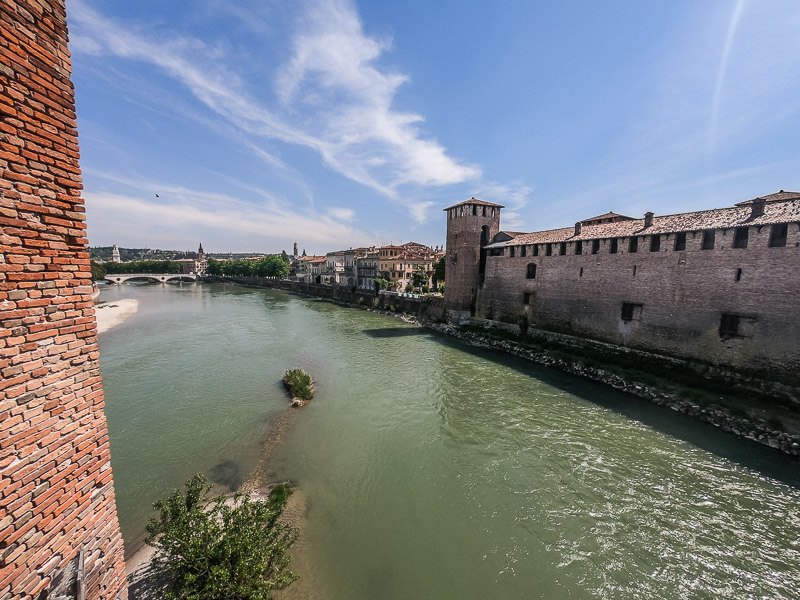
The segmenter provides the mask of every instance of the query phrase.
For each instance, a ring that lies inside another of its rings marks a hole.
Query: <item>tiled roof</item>
[[[800,199],[800,192],[795,192],[780,190],[779,192],[737,203],[736,206],[751,205],[755,200],[762,199],[769,203],[771,202]]]
[[[622,220],[631,220],[635,218],[615,213],[611,210],[610,212],[581,221],[582,224],[588,224],[595,221],[608,220],[613,220],[617,221]]]
[[[609,238],[697,231],[708,229],[727,229],[740,226],[759,226],[779,223],[800,222],[800,194],[795,194],[796,199],[788,200],[779,199],[767,202],[762,215],[752,218],[752,206],[746,203],[732,207],[653,217],[651,226],[645,228],[645,219],[637,219],[583,226],[579,235],[575,235],[575,227],[570,227],[519,235],[505,245],[522,245]]]
[[[506,208],[502,205],[480,200],[473,197],[471,199],[458,203],[444,209],[442,211],[446,211],[453,208],[464,205],[477,205],[495,207],[502,208]]]

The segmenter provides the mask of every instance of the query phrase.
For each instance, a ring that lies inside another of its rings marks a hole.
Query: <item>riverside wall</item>
[[[127,597],[122,541],[117,518],[92,293],[81,176],[65,4],[65,0],[0,0],[0,375],[0,600],[21,600],[51,598],[123,599]]]
[[[232,283],[246,287],[277,289],[292,293],[322,298],[339,303],[399,313],[407,313],[419,319],[427,319],[438,320],[444,318],[444,298],[435,296],[415,296],[392,293],[376,294],[372,291],[349,287],[310,283],[281,279],[250,277],[211,276],[206,275],[201,278],[207,282]]]

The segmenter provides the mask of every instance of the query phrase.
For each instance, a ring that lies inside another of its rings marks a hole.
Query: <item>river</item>
[[[141,535],[152,504],[201,469],[220,485],[238,486],[256,465],[272,422],[295,410],[268,464],[269,478],[295,482],[302,515],[292,566],[302,576],[280,598],[349,600],[534,598],[553,599],[612,599],[797,598],[800,577],[800,462],[637,398],[503,354],[476,349],[384,316],[278,292],[217,285],[181,285],[104,287],[103,301],[135,297],[140,309],[130,320],[99,336],[119,517],[128,547]],[[315,399],[302,409],[290,409],[279,378],[284,370],[297,365],[312,373],[318,384]]]

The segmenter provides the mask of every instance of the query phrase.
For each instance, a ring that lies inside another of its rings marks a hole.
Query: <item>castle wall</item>
[[[628,252],[628,239],[620,240],[618,254],[609,254],[610,240],[601,240],[598,254],[591,254],[592,242],[583,241],[581,255],[575,255],[575,242],[567,243],[567,255],[559,255],[559,244],[553,244],[553,256],[545,256],[543,244],[537,257],[529,245],[523,258],[519,246],[512,258],[508,247],[504,256],[488,256],[485,281],[478,296],[477,317],[516,323],[593,338],[626,346],[741,367],[793,374],[800,374],[800,315],[797,302],[800,291],[800,224],[794,223],[789,226],[786,248],[768,248],[771,226],[750,227],[747,249],[733,248],[734,229],[716,231],[715,249],[702,250],[702,232],[687,234],[685,251],[673,251],[675,234],[662,235],[660,252],[650,252],[650,236],[640,236],[637,253]],[[720,335],[722,314],[738,316],[738,336]],[[526,278],[529,263],[536,264],[536,279]],[[622,319],[623,302],[638,305],[629,308],[628,319]]]
[[[76,595],[81,556],[85,598],[126,598],[122,540],[117,522],[94,314],[85,224],[73,91],[64,0],[0,0],[0,374],[0,597],[4,600]]]

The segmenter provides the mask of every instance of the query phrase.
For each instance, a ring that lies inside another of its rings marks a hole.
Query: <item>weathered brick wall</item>
[[[98,351],[84,219],[74,101],[64,0],[0,0],[0,374],[0,599],[43,598],[48,590],[75,593],[71,585],[79,552],[83,552],[86,598],[126,598],[122,542],[116,514]]]
[[[515,323],[525,316],[529,325],[598,339],[622,345],[746,368],[800,374],[800,312],[797,305],[800,292],[800,225],[792,223],[785,248],[768,248],[770,226],[750,228],[747,249],[733,249],[733,230],[717,230],[715,249],[702,251],[702,232],[687,235],[685,251],[674,251],[674,235],[662,236],[660,252],[650,253],[650,236],[641,236],[637,253],[628,252],[628,240],[620,240],[619,253],[610,255],[608,239],[601,242],[598,254],[591,254],[591,242],[583,242],[583,255],[574,255],[574,243],[569,243],[566,256],[558,256],[558,244],[553,245],[553,256],[534,256],[530,246],[525,257],[500,256],[487,258],[485,283],[479,293],[478,316]],[[722,313],[739,315],[741,336],[726,339],[719,334]],[[630,322],[620,318],[623,302],[641,304],[641,312]],[[528,263],[537,264],[536,279],[526,279]],[[524,294],[529,293],[529,304],[524,304]],[[737,269],[742,273],[737,282]]]

